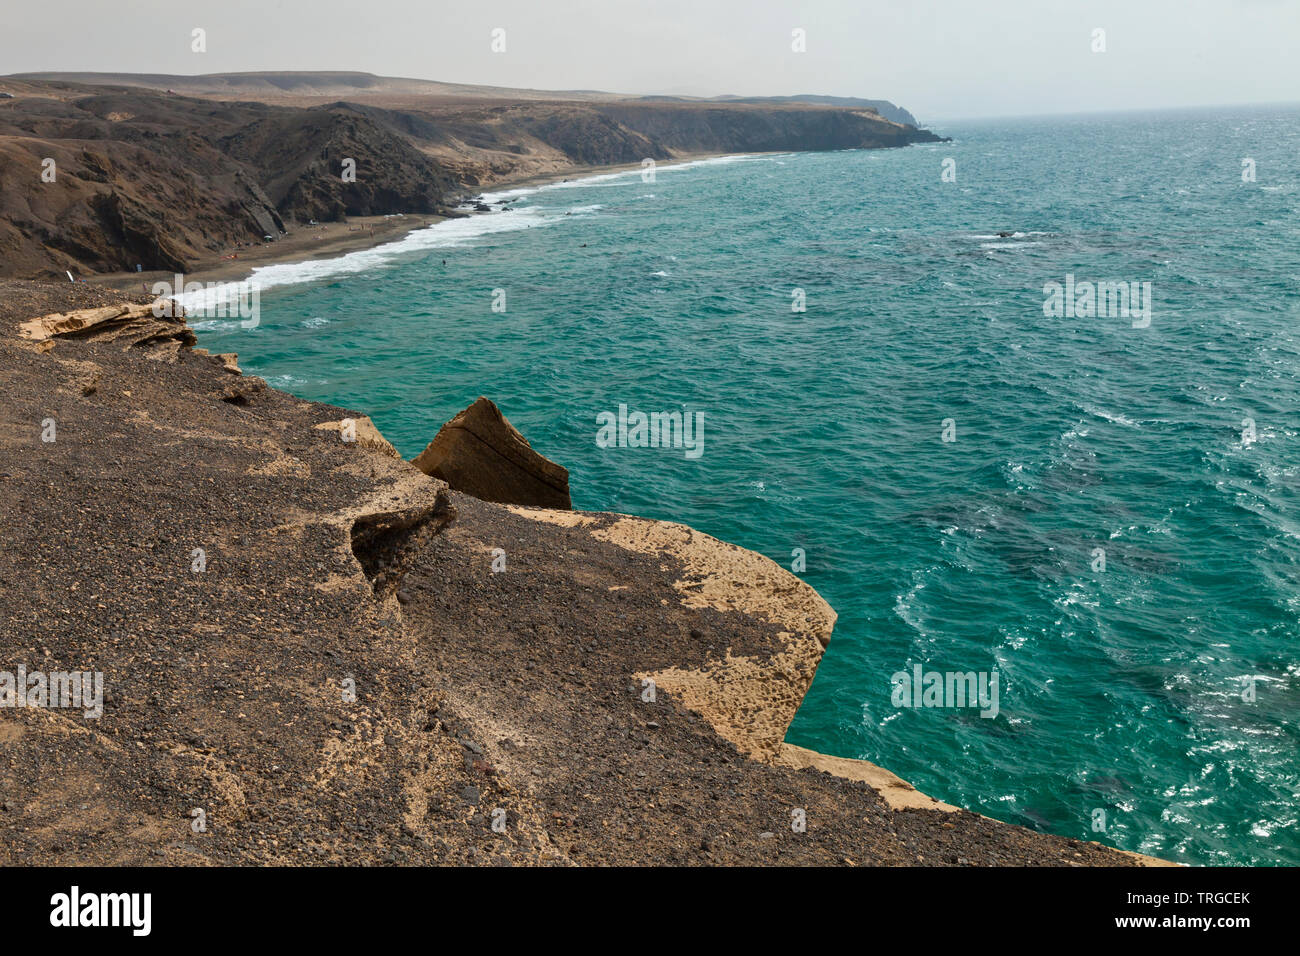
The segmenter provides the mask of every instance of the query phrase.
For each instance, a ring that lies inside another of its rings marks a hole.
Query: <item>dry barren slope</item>
[[[437,213],[465,192],[505,179],[699,153],[895,147],[935,136],[885,120],[871,110],[808,104],[651,103],[627,101],[512,99],[407,92],[407,87],[332,85],[313,74],[238,84],[241,96],[222,100],[209,91],[193,97],[140,85],[92,85],[61,80],[0,78],[0,89],[15,95],[0,101],[0,277],[48,278],[72,272],[191,271],[196,261],[280,235],[312,220],[337,222],[352,216]],[[319,90],[350,89],[356,96],[321,96]]]

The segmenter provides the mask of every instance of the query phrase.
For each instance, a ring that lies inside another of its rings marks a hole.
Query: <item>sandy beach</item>
[[[199,281],[240,281],[248,277],[254,268],[271,264],[337,257],[351,252],[398,240],[410,232],[444,220],[444,216],[428,214],[353,217],[345,222],[333,222],[297,228],[274,242],[260,244],[252,243],[226,250],[220,255],[199,261],[185,278]],[[171,281],[173,273],[155,270],[136,273],[126,272],[105,273],[83,277],[88,284],[126,292],[148,292],[154,281]]]
[[[411,232],[445,220],[447,216],[431,214],[406,214],[349,218],[345,221],[297,227],[274,242],[264,243],[253,242],[223,250],[220,255],[201,259],[185,275],[186,280],[205,282],[238,282],[247,279],[255,268],[269,265],[335,258],[357,251],[398,241]],[[492,193],[584,178],[640,170],[641,164],[635,163],[603,166],[575,166],[545,174],[502,178],[479,191]],[[148,294],[155,282],[173,280],[173,272],[155,271],[101,273],[77,278],[91,285],[123,292]],[[660,164],[668,166],[738,154],[713,152],[681,155]],[[495,215],[495,213],[469,213],[469,215]]]

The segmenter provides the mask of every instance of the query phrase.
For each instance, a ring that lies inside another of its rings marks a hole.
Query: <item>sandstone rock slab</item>
[[[481,397],[446,423],[425,450],[412,463],[427,475],[445,481],[454,489],[485,501],[562,510],[572,510],[567,470],[536,452],[490,399]]]

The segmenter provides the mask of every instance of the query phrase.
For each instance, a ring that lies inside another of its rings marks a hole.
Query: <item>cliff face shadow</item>
[[[353,522],[349,534],[350,547],[377,597],[385,597],[394,594],[419,550],[454,520],[456,513],[445,496],[440,495],[434,504],[402,513],[380,513],[364,515]]]

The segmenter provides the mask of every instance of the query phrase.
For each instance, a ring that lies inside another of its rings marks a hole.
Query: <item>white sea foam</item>
[[[616,172],[599,174],[568,180],[482,193],[482,201],[489,204],[502,200],[556,190],[588,188],[613,185],[616,180],[627,178],[641,178],[643,170],[639,167]],[[771,161],[775,157],[763,155],[736,154],[655,166],[655,178],[664,173],[685,170],[702,166],[725,165],[740,162]]]
[[[398,258],[425,250],[463,246],[488,235],[553,224],[563,221],[568,213],[584,215],[604,209],[603,203],[576,206],[563,212],[527,206],[513,207],[509,211],[445,220],[412,232],[398,240],[333,258],[268,265],[255,268],[247,280],[261,290],[281,286],[294,285],[368,272],[390,264]],[[550,183],[482,194],[482,200],[488,203],[550,190],[607,185],[620,178],[641,176],[641,168],[595,175],[564,182]],[[208,310],[220,303],[234,300],[240,290],[237,282],[175,297],[182,306],[191,310]],[[770,156],[738,154],[657,166],[656,175],[703,166],[770,160]]]
[[[1140,423],[1132,420],[1121,414],[1108,411],[1089,404],[1077,405],[1088,414],[1114,423],[1131,427],[1141,427]]]
[[[238,318],[234,319],[201,319],[190,318],[188,324],[191,329],[197,331],[205,331],[225,332],[234,331],[242,327],[243,320]],[[190,309],[194,309],[194,303],[200,301],[199,296],[191,296],[187,302]],[[183,305],[187,304],[185,297],[176,297]],[[213,301],[206,304],[211,305]]]
[[[463,246],[488,235],[553,224],[564,219],[563,213],[546,215],[539,210],[522,209],[509,212],[446,220],[412,232],[397,241],[327,259],[275,264],[255,268],[247,281],[263,291],[273,287],[299,284],[367,272],[385,266],[402,257],[426,250]],[[185,308],[205,310],[234,297],[239,291],[239,283],[230,283],[188,295],[175,296]]]

